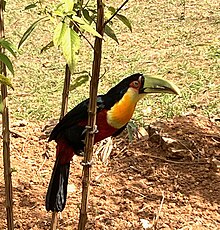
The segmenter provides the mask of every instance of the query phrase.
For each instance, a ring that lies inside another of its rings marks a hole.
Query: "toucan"
[[[166,80],[157,77],[145,76],[140,73],[136,73],[125,78],[115,86],[109,90],[106,94],[97,96],[97,111],[96,122],[97,130],[94,141],[96,143],[110,136],[117,136],[125,129],[135,110],[138,101],[143,98],[146,94],[153,93],[164,93],[179,94],[179,88],[172,83]],[[62,212],[66,204],[68,180],[71,160],[74,155],[82,155],[85,145],[86,128],[88,121],[88,111],[89,99],[83,101],[66,114],[60,122],[55,127],[50,134],[49,141],[55,140],[56,144],[56,160],[53,169],[46,196],[46,210],[49,211]]]

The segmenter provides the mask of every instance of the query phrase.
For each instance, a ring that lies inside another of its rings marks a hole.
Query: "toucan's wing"
[[[48,141],[55,140],[64,134],[69,129],[74,129],[79,126],[81,125],[79,124],[83,122],[87,123],[88,117],[88,111],[89,99],[86,99],[75,107],[64,116],[62,120],[58,123],[52,131]],[[104,108],[105,108],[104,100],[103,99],[103,95],[101,95],[97,97],[97,112],[98,112]]]

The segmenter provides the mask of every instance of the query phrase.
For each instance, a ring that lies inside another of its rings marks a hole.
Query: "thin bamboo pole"
[[[84,230],[87,220],[87,213],[88,205],[89,189],[91,173],[91,164],[93,152],[93,146],[94,142],[96,118],[97,102],[96,103],[98,89],[98,85],[100,73],[101,60],[102,48],[102,39],[97,37],[96,36],[94,47],[94,57],[92,69],[92,77],[90,83],[90,96],[89,107],[88,114],[89,112],[88,123],[88,128],[86,137],[85,154],[83,165],[82,191],[82,197],[80,213],[80,218],[78,226],[78,230]],[[103,5],[102,0],[97,0],[97,22],[96,29],[99,34],[103,36],[104,28],[104,9]]]
[[[67,112],[68,108],[68,103],[69,91],[71,78],[71,74],[68,64],[66,64],[65,71],[65,75],[63,91],[62,98],[62,104],[61,111],[60,120],[64,117]]]
[[[67,63],[65,69],[64,87],[63,85],[62,101],[61,108],[60,121],[64,117],[68,110],[69,91],[70,87],[71,79],[71,72],[69,67]],[[53,213],[52,211],[52,217],[51,226],[51,230],[55,230],[57,229],[58,221],[58,213],[54,211]],[[73,26],[74,31],[77,32],[78,32],[79,29],[75,26]],[[83,0],[78,0],[78,2],[82,7],[83,1]],[[78,11],[77,14],[77,16],[81,17],[81,11]],[[70,26],[72,26],[71,24]]]
[[[64,86],[63,89],[62,100],[62,104],[61,111],[60,120],[64,117],[68,110],[68,103],[69,93],[71,78],[71,72],[69,67],[67,63],[66,65],[65,72]],[[73,27],[73,30],[78,33],[79,32],[79,28],[71,23],[70,22],[70,26]],[[79,0],[76,2],[82,6],[83,4],[83,0]],[[81,13],[80,9],[77,13],[77,16],[80,17],[81,17]]]
[[[9,120],[8,101],[8,97],[7,86],[5,85],[1,85],[1,93],[3,106],[2,117],[2,124],[3,146],[3,155],[4,169],[5,191],[6,202],[7,222],[7,229],[9,230],[13,230],[14,228],[13,215],[13,210],[12,189],[11,171],[10,158],[10,141]],[[3,15],[4,7],[4,1],[2,0],[0,2],[0,38],[4,38],[5,37],[4,30],[4,13]],[[0,64],[1,66],[1,72],[5,77],[6,75],[6,69],[5,64],[1,62]],[[4,50],[1,46],[0,51],[2,54]]]

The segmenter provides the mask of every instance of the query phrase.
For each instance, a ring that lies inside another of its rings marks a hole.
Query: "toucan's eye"
[[[137,81],[133,81],[132,84],[134,88],[138,88],[139,86],[139,82]]]

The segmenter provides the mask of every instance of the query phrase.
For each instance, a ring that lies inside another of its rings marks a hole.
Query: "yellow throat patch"
[[[137,90],[132,88],[129,88],[120,101],[115,104],[107,113],[107,120],[108,124],[115,128],[119,129],[125,125],[127,123],[128,123],[132,116],[134,112],[137,103],[142,97],[143,99],[144,94],[139,94]]]

